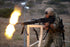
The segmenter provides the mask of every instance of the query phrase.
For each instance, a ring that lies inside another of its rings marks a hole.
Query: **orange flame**
[[[9,22],[9,24],[6,28],[5,32],[4,36],[5,35],[7,39],[11,39],[15,31],[15,27],[14,27],[16,23],[18,23],[19,16],[21,16],[21,8],[20,8],[17,6],[15,6],[14,10],[11,15]]]

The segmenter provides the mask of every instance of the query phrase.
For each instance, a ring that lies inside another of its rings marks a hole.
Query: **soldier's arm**
[[[43,28],[47,30],[48,30],[49,22],[46,23],[45,22]]]
[[[61,18],[57,17],[56,18],[54,23],[49,26],[54,29],[58,28],[60,19]]]

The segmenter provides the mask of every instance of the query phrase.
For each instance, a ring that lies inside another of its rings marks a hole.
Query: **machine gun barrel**
[[[53,23],[55,20],[55,18],[38,18],[40,19],[36,19],[24,22],[24,23],[21,24],[25,25],[38,23],[47,23],[45,22]]]
[[[33,24],[38,23],[38,21],[34,20],[30,20],[32,21],[27,21],[23,23],[24,25]]]

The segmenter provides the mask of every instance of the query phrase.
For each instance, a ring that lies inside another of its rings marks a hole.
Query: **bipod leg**
[[[25,34],[27,34],[28,36],[26,28],[25,27],[25,26],[22,28],[21,35],[25,32]]]
[[[37,40],[39,40],[38,34],[36,29],[34,27],[33,29],[35,32]]]
[[[21,36],[23,34],[25,27],[22,27]]]

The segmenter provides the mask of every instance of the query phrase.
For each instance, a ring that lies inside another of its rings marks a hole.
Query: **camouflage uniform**
[[[63,41],[62,33],[61,32],[56,30],[57,26],[58,28],[60,18],[58,17],[60,16],[55,15],[56,18],[54,24],[56,25],[54,31],[55,29],[54,33],[52,30],[49,30],[48,34],[47,32],[47,36],[45,40],[45,46],[43,47],[51,47],[52,42],[54,42],[55,47],[62,47],[63,42],[62,39]]]
[[[62,36],[60,32],[56,32],[54,33],[48,33],[47,36],[45,43],[45,46],[43,47],[51,47],[52,42],[54,42],[55,47],[62,47],[63,42],[62,41]]]

